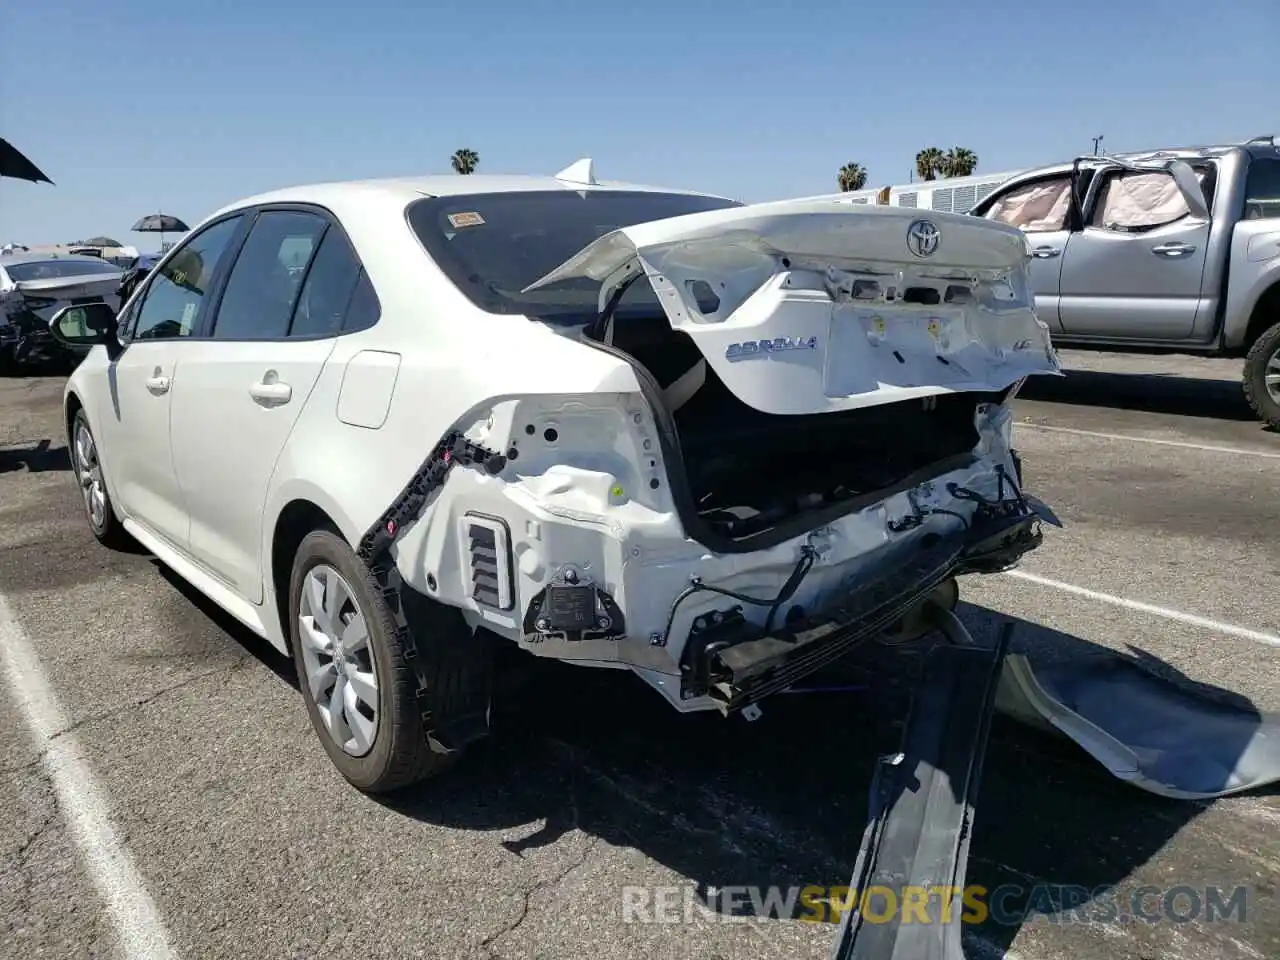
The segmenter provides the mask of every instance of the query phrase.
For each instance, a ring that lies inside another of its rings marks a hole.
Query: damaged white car
[[[67,436],[92,531],[107,544],[128,535],[296,662],[308,711],[332,762],[359,789],[383,792],[437,772],[488,727],[494,642],[587,666],[631,669],[679,710],[755,711],[758,703],[874,636],[919,636],[950,615],[959,574],[1005,569],[1038,544],[1051,511],[1021,489],[1019,464],[1010,446],[1011,400],[1026,376],[1060,371],[1046,328],[1032,312],[1028,241],[1018,229],[975,218],[814,200],[749,205],[695,193],[596,182],[588,159],[552,177],[455,176],[303,186],[241,201],[210,216],[163,258],[118,314],[101,304],[65,309],[52,323],[63,342],[95,345],[65,388]]]

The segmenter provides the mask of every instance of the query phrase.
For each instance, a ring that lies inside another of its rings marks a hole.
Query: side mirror
[[[97,344],[107,344],[110,352],[110,345],[116,342],[117,314],[107,303],[92,303],[66,307],[56,312],[49,321],[51,333],[56,340],[68,347],[83,350]]]

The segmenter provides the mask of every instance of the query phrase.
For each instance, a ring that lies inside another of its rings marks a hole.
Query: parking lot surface
[[[826,958],[835,927],[796,919],[720,919],[677,909],[674,923],[623,917],[625,888],[689,888],[838,886],[847,884],[862,832],[873,757],[893,747],[901,686],[776,697],[755,723],[678,715],[632,677],[545,664],[519,670],[498,706],[495,736],[446,779],[381,803],[350,789],[331,766],[309,725],[290,665],[143,554],[111,553],[94,542],[82,517],[58,418],[63,377],[0,379],[0,666],[0,738],[0,957],[367,958],[449,957]],[[1239,363],[1063,352],[1069,376],[1037,383],[1019,400],[1017,437],[1029,487],[1065,520],[1015,574],[965,579],[960,614],[979,639],[991,640],[1003,619],[1018,621],[1015,646],[1040,659],[1137,652],[1159,670],[1249,698],[1261,711],[1280,711],[1280,439],[1250,419],[1238,386]],[[1152,909],[1171,888],[1192,890],[1156,923],[1071,917],[1052,907],[970,925],[965,940],[969,957],[1033,960],[1196,960],[1280,957],[1280,791],[1269,789],[1208,803],[1164,800],[1115,780],[1080,749],[999,718],[992,733],[971,850],[969,882],[1028,893],[1116,885],[1122,914],[1131,892],[1149,884]],[[1244,891],[1244,916],[1207,917],[1207,890]],[[867,663],[854,659],[831,673],[842,682],[867,683]]]

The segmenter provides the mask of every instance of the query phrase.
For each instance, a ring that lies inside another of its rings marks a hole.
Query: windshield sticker
[[[484,224],[485,222],[481,215],[475,212],[463,212],[448,215],[448,219],[451,225],[455,228],[469,227]]]

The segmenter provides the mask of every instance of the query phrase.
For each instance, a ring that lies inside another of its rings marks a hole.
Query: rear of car
[[[481,424],[458,423],[459,434],[488,452],[488,479],[449,482],[431,512],[433,529],[448,515],[459,553],[440,555],[436,596],[539,655],[633,668],[680,709],[742,710],[883,631],[919,629],[917,613],[927,600],[954,606],[957,574],[1006,568],[1040,542],[1039,520],[1053,514],[1024,491],[1010,440],[1010,402],[1026,376],[1060,372],[1045,326],[1034,316],[1027,274],[1030,252],[1019,230],[962,216],[804,201],[746,206],[713,198],[592,189],[426,198],[409,205],[408,223],[438,266],[481,312],[522,315],[553,333],[628,362],[640,394],[506,396],[499,382]]]
[[[97,257],[26,253],[0,257],[0,365],[23,362],[36,356],[63,350],[50,335],[48,324],[52,316],[63,307],[104,301],[118,310],[120,302],[118,292],[122,275],[120,268]]]
[[[338,769],[358,788],[381,792],[439,772],[487,729],[493,692],[489,641],[502,639],[533,655],[635,672],[679,711],[744,711],[871,638],[916,639],[946,620],[960,574],[1005,569],[1039,544],[1051,511],[1024,490],[1010,435],[1010,403],[1026,376],[1059,371],[1046,329],[1032,311],[1026,240],[1018,229],[974,218],[812,200],[748,206],[718,197],[599,184],[571,169],[554,178],[469,178],[314,186],[261,197],[214,214],[151,275],[122,318],[85,310],[72,342],[105,344],[68,382],[68,425],[91,527],[104,544],[128,532],[237,618],[295,659],[313,725]],[[94,410],[105,459],[92,455]]]

